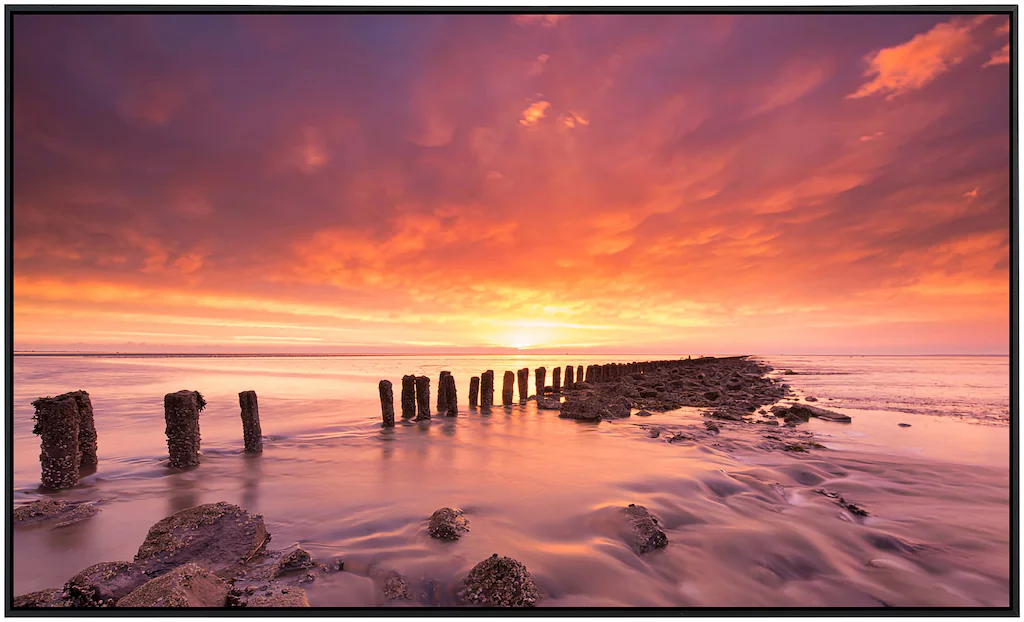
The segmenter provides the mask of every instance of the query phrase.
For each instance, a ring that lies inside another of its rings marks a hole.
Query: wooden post
[[[567,391],[572,389],[574,385],[574,370],[573,366],[566,366],[565,375],[565,388]]]
[[[194,466],[200,464],[200,436],[199,415],[207,403],[198,391],[181,390],[175,393],[166,394],[164,399],[165,413],[165,430],[169,452],[169,466],[179,468]]]
[[[528,388],[529,368],[522,368],[517,372],[518,379],[519,399],[520,403],[524,403],[527,401],[528,393]]]
[[[404,375],[402,379],[401,399],[402,415],[402,419],[410,419],[415,417],[416,413],[416,396],[415,381],[416,377],[413,375]]]
[[[73,487],[79,483],[79,434],[80,416],[75,399],[65,396],[57,398],[43,397],[31,402],[35,409],[33,433],[40,436],[41,451],[40,456],[42,487],[57,490]]]
[[[440,373],[437,391],[437,403],[436,412],[439,414],[446,412],[447,408],[447,399],[446,394],[448,385],[445,377],[450,375],[450,371],[441,371]]]
[[[394,427],[395,423],[394,401],[392,383],[386,379],[379,382],[379,390],[382,412],[382,428],[389,428]],[[252,397],[255,399],[255,392]]]
[[[503,406],[508,406],[512,405],[514,388],[515,376],[512,371],[505,371],[503,376],[502,399]]]
[[[458,408],[456,384],[452,374],[449,372],[445,378],[447,386],[445,394],[446,396],[446,415],[450,417],[454,417],[458,415]]]
[[[553,369],[552,376],[552,389],[554,394],[560,394],[561,390],[561,367],[557,367]]]
[[[95,426],[93,409],[89,395],[85,390],[80,390],[60,395],[53,399],[61,400],[68,397],[75,401],[79,416],[78,449],[80,471],[87,470],[91,471],[98,464],[97,447],[97,434]]]
[[[494,391],[494,374],[493,370],[486,370],[481,377],[481,387],[480,404],[481,408],[489,408],[493,405]]]
[[[238,393],[243,429],[244,451],[248,453],[261,453],[263,449],[261,425],[259,417],[257,396],[255,391],[249,390]]]
[[[429,377],[423,376],[418,376],[415,380],[417,407],[418,405],[418,413],[414,420],[418,421],[431,419],[430,400],[430,381]]]
[[[536,393],[537,399],[543,399],[545,392],[546,372],[546,368],[540,367],[535,370]]]
[[[476,408],[477,404],[480,387],[480,377],[475,376],[471,378],[469,392],[469,402],[471,408]]]

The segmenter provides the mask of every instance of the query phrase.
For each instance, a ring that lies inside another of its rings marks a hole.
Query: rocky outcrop
[[[197,562],[216,574],[229,574],[241,564],[255,556],[269,540],[262,516],[253,514],[237,506],[224,502],[219,502],[186,509],[161,520],[151,527],[134,560],[148,575],[160,574],[188,562]]]
[[[668,543],[667,535],[658,527],[658,520],[643,506],[632,504],[624,509],[632,531],[630,545],[636,554],[643,554],[656,549],[666,547]]]
[[[117,602],[117,607],[143,607],[147,608],[162,607],[223,607],[227,605],[228,586],[226,582],[197,563],[186,563],[160,576],[145,583]]]
[[[84,502],[70,502],[62,500],[48,499],[41,499],[15,508],[13,512],[13,526],[22,527],[45,523],[51,524],[55,528],[68,526],[94,516],[99,510],[94,505]]]
[[[466,603],[494,607],[533,607],[540,597],[539,591],[526,567],[515,559],[495,555],[477,564],[470,572],[464,581],[460,596]]]
[[[432,514],[429,520],[427,531],[430,536],[435,538],[447,540],[456,540],[469,531],[468,522],[462,510],[445,507],[439,509]]]

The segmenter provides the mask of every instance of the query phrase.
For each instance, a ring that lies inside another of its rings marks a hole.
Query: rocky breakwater
[[[762,405],[773,404],[787,395],[788,386],[765,376],[772,368],[747,357],[703,358],[636,364],[643,371],[624,374],[621,368],[598,370],[588,375],[592,380],[576,384],[562,405],[560,417],[564,418],[596,421],[629,417],[633,408],[653,412],[662,412],[683,407],[707,408],[713,416],[739,420],[758,410]]]

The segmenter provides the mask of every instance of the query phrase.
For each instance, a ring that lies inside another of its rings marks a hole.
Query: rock
[[[816,397],[807,397],[806,400],[808,402],[816,402],[818,401]]]
[[[392,570],[388,574],[385,580],[383,588],[384,596],[387,601],[400,600],[407,600],[411,598],[408,585],[402,575],[396,571]]]
[[[190,562],[199,563],[217,575],[234,570],[237,566],[247,561],[259,552],[270,538],[261,515],[251,514],[237,506],[224,502],[219,502],[185,509],[163,519],[152,526],[135,557],[135,563],[141,566],[148,574],[160,574],[180,565]]]
[[[641,410],[634,414],[640,417],[647,417],[652,416],[652,413],[646,410]]]
[[[784,375],[798,375],[798,373],[790,369],[788,369],[784,371]]]
[[[430,536],[435,538],[447,540],[456,540],[469,531],[468,522],[462,510],[445,507],[435,511],[430,517],[427,531]]]
[[[469,573],[459,594],[462,599],[468,603],[496,607],[533,607],[539,598],[539,592],[527,568],[515,559],[495,555],[477,564]]]
[[[41,499],[15,508],[13,512],[13,526],[20,527],[55,521],[54,528],[69,526],[93,516],[99,511],[94,505],[84,502],[70,502],[62,500],[48,499]]]
[[[661,429],[659,428],[652,428],[648,430],[648,436],[651,438],[657,438],[659,437],[661,433]]]
[[[71,605],[63,599],[61,589],[47,589],[28,593],[13,598],[11,605],[12,609],[43,608],[70,607]]]
[[[300,547],[299,547],[285,555],[275,563],[272,572],[272,577],[277,577],[283,574],[301,570],[305,570],[316,567],[309,553]]]
[[[560,417],[564,418],[584,420],[593,420],[612,419],[629,417],[631,413],[631,404],[626,398],[618,397],[586,396],[577,397],[573,396],[565,401],[562,405]]]
[[[656,397],[658,393],[656,390],[650,389],[639,390],[639,397],[644,398],[649,398]]]
[[[63,587],[63,594],[70,606],[82,608],[112,607],[120,600],[152,578],[142,572],[142,569],[131,562],[117,561],[119,562],[103,562],[89,567],[73,576]]]
[[[631,546],[635,553],[642,554],[660,548],[666,547],[668,542],[666,534],[659,528],[657,519],[643,506],[632,504],[624,509],[633,531]]]
[[[838,422],[850,422],[853,420],[848,416],[821,408],[804,404],[793,404],[787,408],[784,406],[773,406],[771,410],[776,416],[781,417],[788,423],[796,423],[805,422],[814,417],[827,421]]]
[[[704,399],[711,401],[714,401],[718,399],[720,395],[718,391],[708,391],[703,394]]]
[[[911,424],[903,423],[898,423],[898,426],[901,427],[911,427]]]
[[[712,421],[705,421],[705,426],[708,431],[716,434],[720,432],[720,428],[719,425]]]
[[[227,603],[228,585],[222,579],[196,563],[186,563],[157,578],[150,580],[117,602],[117,607],[225,607]]]
[[[284,587],[276,586],[238,602],[236,606],[252,608],[262,608],[311,607],[303,589],[298,587]]]

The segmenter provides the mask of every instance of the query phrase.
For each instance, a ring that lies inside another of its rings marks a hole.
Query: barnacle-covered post
[[[430,401],[430,379],[426,376],[418,376],[415,381],[416,389],[416,398],[418,407],[418,411],[415,421],[428,420],[431,418]]]
[[[198,465],[200,461],[200,436],[199,415],[206,405],[206,401],[198,391],[181,390],[175,393],[166,394],[164,399],[166,432],[171,467],[183,468]]]
[[[469,390],[469,404],[472,409],[477,407],[478,398],[480,390],[480,377],[474,376],[471,378]]]
[[[561,367],[557,367],[553,369],[552,376],[552,387],[553,393],[557,395],[561,392]]]
[[[519,399],[520,403],[524,403],[527,401],[528,393],[528,388],[529,368],[522,368],[517,372],[518,380],[518,385]]]
[[[502,399],[503,406],[508,406],[512,405],[514,388],[515,376],[512,371],[505,371],[503,376]]]
[[[379,391],[382,413],[382,422],[381,427],[386,428],[394,427],[395,423],[394,403],[392,383],[387,380],[380,380],[379,385]]]
[[[452,374],[448,371],[440,371],[439,380],[437,387],[437,395],[436,412],[439,414],[446,412],[447,408],[447,399],[446,394],[448,385],[445,378]]]
[[[410,419],[416,417],[416,394],[415,383],[416,377],[413,375],[404,375],[402,379],[401,399],[402,419]]]
[[[85,390],[79,390],[60,395],[53,399],[73,398],[78,410],[79,418],[78,449],[80,470],[85,470],[96,466],[98,462],[97,449],[97,434],[95,426],[93,409],[89,395]]]
[[[543,399],[545,391],[546,373],[546,368],[540,367],[535,370],[536,393],[537,399]]]
[[[449,373],[445,378],[447,384],[446,397],[447,416],[453,417],[458,415],[458,408],[456,384],[452,374]]]
[[[565,388],[567,391],[573,388],[574,382],[574,370],[573,366],[566,366],[565,373]]]
[[[79,426],[80,416],[75,399],[64,395],[56,397],[41,397],[31,403],[35,409],[33,433],[40,436],[41,485],[45,488],[57,490],[73,487],[79,483]]]
[[[486,370],[481,377],[481,387],[480,404],[481,408],[489,408],[493,405],[494,383],[494,374],[493,370]]]
[[[263,449],[261,425],[259,417],[258,404],[256,392],[252,390],[248,390],[238,393],[243,429],[244,449],[245,453],[261,453]]]

